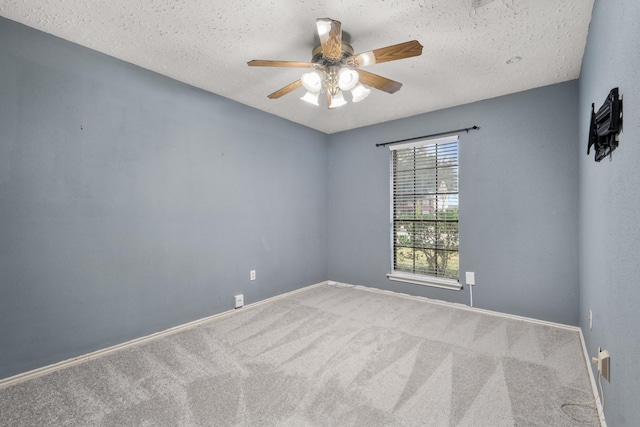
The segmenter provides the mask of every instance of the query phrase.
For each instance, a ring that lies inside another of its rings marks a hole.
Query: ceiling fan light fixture
[[[353,89],[351,89],[352,98],[352,102],[358,102],[364,99],[370,94],[371,90],[367,88],[363,85],[361,83],[357,83]]]
[[[302,74],[300,78],[267,96],[270,99],[277,99],[303,86],[307,92],[300,99],[318,106],[319,94],[325,94],[329,108],[336,108],[347,104],[343,92],[350,91],[352,102],[358,102],[366,98],[370,93],[372,88],[391,94],[396,93],[403,84],[359,68],[364,66],[419,56],[422,54],[423,47],[417,40],[413,40],[372,50],[354,55],[354,51],[348,40],[348,34],[342,32],[342,22],[328,18],[318,18],[316,22],[319,44],[313,48],[311,62],[294,61],[252,60],[246,63],[250,66],[304,68],[310,71]],[[477,1],[496,1],[494,0],[473,0]]]
[[[339,70],[338,75],[338,85],[341,90],[345,91],[353,89],[357,85],[359,81],[359,75],[357,71],[350,68],[344,67]]]
[[[346,104],[347,103],[345,100],[343,95],[341,91],[338,91],[337,93],[329,98],[329,104],[328,108],[332,109],[340,107]]]
[[[308,73],[304,73],[301,77],[301,80],[303,85],[307,91],[312,92],[320,92],[322,86],[322,82],[323,78],[320,72],[315,70]]]
[[[316,106],[319,106],[319,100],[318,102],[319,96],[319,92],[315,92],[307,91],[304,96],[300,98],[302,100]]]

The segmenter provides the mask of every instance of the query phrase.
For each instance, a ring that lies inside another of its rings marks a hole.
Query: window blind
[[[392,154],[392,205],[393,273],[399,272],[442,279],[458,280],[458,253],[459,241],[458,212],[459,202],[458,179],[459,168],[458,159],[458,136],[454,135],[438,139],[417,141],[405,144],[391,146]]]

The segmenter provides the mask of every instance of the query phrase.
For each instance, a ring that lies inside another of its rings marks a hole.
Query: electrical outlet
[[[465,272],[465,280],[466,284],[471,286],[476,284],[475,281],[475,273],[473,272]]]
[[[251,270],[250,273],[250,280],[252,281],[256,280],[256,272],[255,270]]]
[[[235,309],[243,307],[244,303],[244,299],[243,294],[238,294],[240,295],[235,295]]]
[[[592,357],[592,363],[596,364],[598,368],[598,371],[603,378],[610,382],[610,355],[607,350],[603,350],[598,346],[598,357]]]
[[[610,356],[608,350],[603,350],[599,352],[598,361],[599,359],[598,365],[598,369],[601,373],[603,378],[610,382]]]

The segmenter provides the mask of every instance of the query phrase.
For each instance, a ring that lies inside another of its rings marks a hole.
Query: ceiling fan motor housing
[[[320,64],[325,65],[329,65],[339,63],[343,60],[353,55],[354,51],[352,46],[348,43],[343,40],[341,45],[342,49],[342,58],[338,61],[331,61],[323,56],[322,45],[317,45],[312,51],[312,58],[311,62]]]

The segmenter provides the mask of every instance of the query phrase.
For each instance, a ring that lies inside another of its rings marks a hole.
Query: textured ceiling
[[[0,0],[0,15],[10,19],[242,103],[324,132],[331,133],[431,111],[578,78],[594,0],[275,0],[267,1],[245,0],[228,1],[214,0]],[[298,79],[304,69],[249,67],[245,63],[252,59],[309,61],[316,41],[315,19],[325,17],[339,20],[356,53],[416,39],[424,46],[422,56],[366,67],[370,71],[403,83],[402,90],[392,95],[374,89],[365,101],[332,110],[307,104],[298,98],[305,93],[302,87],[279,99],[269,101],[268,94]],[[518,63],[506,64],[515,55],[522,58]]]

